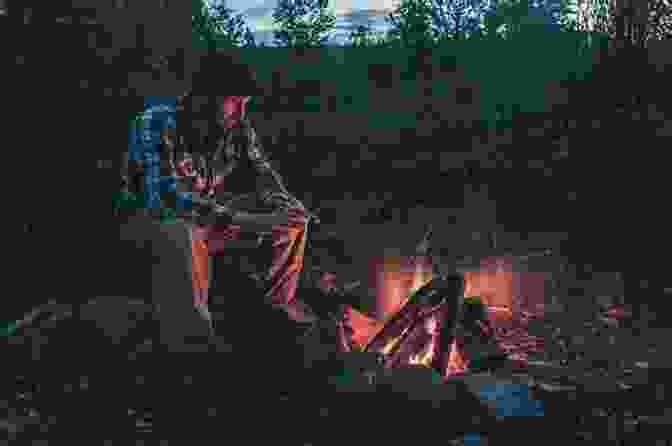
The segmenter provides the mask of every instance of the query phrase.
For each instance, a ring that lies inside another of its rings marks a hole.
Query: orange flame
[[[446,371],[446,377],[451,376],[456,374],[460,374],[465,373],[468,369],[468,362],[461,351],[458,346],[457,340],[454,340],[450,350],[448,365]]]
[[[465,284],[465,297],[475,296],[479,296],[485,304],[492,306],[510,307],[513,299],[513,273],[507,258],[499,258],[495,259],[485,259],[479,271],[464,272]]]
[[[416,256],[384,256],[370,259],[369,268],[369,281],[372,285],[374,303],[373,304],[375,314],[380,318],[384,318],[398,311],[413,293],[432,280],[433,274],[430,257],[425,255]]]

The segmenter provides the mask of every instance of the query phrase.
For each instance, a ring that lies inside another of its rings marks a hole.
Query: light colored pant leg
[[[151,298],[159,328],[159,340],[163,348],[172,352],[184,352],[203,351],[207,348],[208,338],[210,334],[210,324],[199,313],[195,307],[193,298],[191,244],[189,225],[181,219],[164,223],[144,217],[134,217],[126,226],[127,237],[132,237],[143,245],[149,255],[145,257],[150,264],[148,269]]]
[[[197,310],[194,305],[193,294],[191,240],[190,226],[183,221],[177,220],[172,222],[158,224],[159,229],[153,243],[155,250],[159,255],[152,267],[152,298],[155,305],[160,327],[160,340],[169,351],[200,351],[206,349],[210,331],[210,324]]]

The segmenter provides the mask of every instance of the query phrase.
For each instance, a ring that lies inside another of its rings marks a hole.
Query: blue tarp
[[[481,384],[477,393],[478,397],[483,400],[487,400],[494,407],[496,415],[501,417],[518,416],[544,416],[543,406],[541,402],[534,399],[528,386],[524,384],[496,382]],[[479,434],[473,433],[463,435],[464,446],[476,446],[481,444],[481,438]]]

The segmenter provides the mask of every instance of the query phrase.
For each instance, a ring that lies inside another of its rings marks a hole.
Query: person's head
[[[175,93],[185,89],[184,81],[175,68],[176,63],[176,57],[145,51],[131,50],[122,52],[113,62],[117,66],[116,70],[122,77],[117,79],[121,83],[120,87],[130,90],[131,94],[138,97],[151,97],[156,96],[175,97]]]
[[[232,128],[244,118],[247,104],[251,98],[250,96],[229,96],[198,94],[192,94],[189,99],[188,106],[193,121],[195,125],[204,127],[209,125],[214,124],[223,129]]]
[[[249,65],[244,64],[227,54],[219,52],[213,52],[206,55],[201,61],[200,68],[192,78],[192,87],[188,95],[188,100],[185,104],[193,119],[203,123],[214,124],[221,128],[229,128],[234,126],[244,118],[247,106],[252,97],[259,93],[259,89],[254,72]]]

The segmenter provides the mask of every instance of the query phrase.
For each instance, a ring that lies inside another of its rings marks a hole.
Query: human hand
[[[213,201],[209,215],[207,218],[214,224],[229,224],[233,223],[233,219],[236,213],[231,207],[225,205],[219,204]]]
[[[214,199],[202,199],[198,202],[201,206],[197,218],[199,224],[204,225],[220,224],[223,223],[228,224],[232,222],[232,219],[235,214],[234,210],[228,206],[219,204]]]

